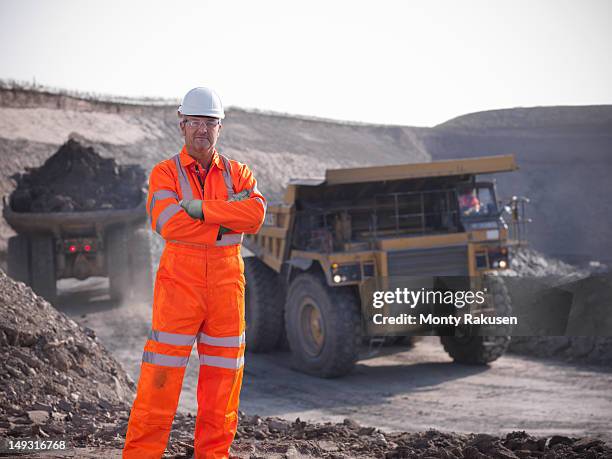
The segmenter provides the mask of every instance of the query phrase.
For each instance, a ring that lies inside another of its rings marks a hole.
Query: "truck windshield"
[[[490,186],[478,186],[458,190],[458,197],[460,214],[462,217],[485,216],[494,216],[497,212],[497,208],[493,192]]]

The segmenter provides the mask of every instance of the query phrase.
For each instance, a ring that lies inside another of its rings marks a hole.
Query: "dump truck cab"
[[[317,302],[334,301],[331,297],[341,296],[350,303],[352,321],[358,324],[360,339],[380,337],[382,329],[369,320],[372,287],[389,289],[395,280],[428,279],[425,284],[431,286],[442,281],[453,284],[452,288],[481,289],[488,273],[509,268],[509,248],[517,241],[512,241],[498,201],[494,181],[486,178],[491,174],[512,171],[518,168],[512,155],[402,165],[328,170],[324,179],[292,180],[288,185],[283,202],[269,206],[266,221],[258,234],[248,238],[245,244],[256,256],[249,264],[265,264],[270,278],[274,275],[284,294],[277,294],[275,309],[284,309],[284,324],[292,353],[301,353],[295,366],[308,372],[325,376],[337,376],[351,366],[344,364],[328,367],[310,363],[323,351],[324,341],[333,332],[335,318],[322,316],[331,312]],[[383,331],[383,335],[438,334],[439,330],[410,326],[388,326]],[[492,358],[481,354],[463,360],[486,364]],[[257,309],[259,305],[247,303],[247,309]],[[295,282],[304,284],[296,294]],[[257,350],[257,328],[253,346]],[[271,315],[272,306],[268,306],[267,316]],[[331,298],[323,298],[323,289]],[[307,291],[322,290],[316,294]]]

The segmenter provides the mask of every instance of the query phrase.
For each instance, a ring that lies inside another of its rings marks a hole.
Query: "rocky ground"
[[[239,426],[231,451],[231,457],[248,459],[347,458],[386,458],[391,459],[410,458],[477,459],[498,458],[503,459],[554,458],[612,458],[612,448],[601,440],[590,438],[575,438],[558,435],[547,437],[534,437],[523,431],[516,431],[500,437],[484,434],[467,434],[443,433],[435,430],[413,433],[402,432],[386,433],[375,428],[362,426],[348,418],[342,423],[308,423],[297,419],[293,422],[277,418],[263,418],[240,413]],[[70,457],[93,458],[102,454],[108,458],[120,457],[121,437],[125,432],[125,419],[118,423],[117,435],[96,435],[91,437],[89,442],[84,441],[74,442],[75,447],[68,448],[64,453],[54,457]],[[164,458],[193,458],[193,432],[195,421],[193,417],[180,414],[176,418]],[[53,454],[32,454],[31,457],[54,458]]]
[[[446,459],[463,458],[478,459],[495,458],[514,459],[518,458],[605,457],[612,455],[612,449],[601,441],[587,438],[578,439],[561,436],[534,438],[523,431],[509,433],[504,438],[483,434],[465,434],[443,433],[433,430],[416,433],[385,433],[371,427],[363,427],[348,418],[341,424],[308,424],[297,419],[292,423],[272,418],[263,419],[253,416],[242,420],[240,434],[233,447],[234,454],[238,457],[248,458],[299,457],[347,458],[351,457],[406,458],[442,458]],[[253,443],[253,438],[261,440]]]
[[[3,442],[0,453],[4,457],[17,456],[8,449],[8,440],[66,440],[68,451],[45,454],[29,452],[31,457],[99,457],[100,453],[108,457],[119,457],[126,429],[130,404],[135,389],[133,381],[99,342],[93,330],[81,327],[32,292],[30,288],[9,278],[0,270],[0,352],[2,356],[0,371],[0,386],[3,396],[0,412],[0,436]],[[600,439],[571,437],[558,435],[536,438],[522,432],[514,432],[501,437],[483,434],[465,434],[443,433],[433,430],[419,433],[385,432],[347,419],[342,423],[312,423],[246,415],[241,413],[240,425],[232,451],[235,456],[244,458],[351,457],[421,457],[472,458],[584,457],[589,458],[612,457],[612,449]],[[192,457],[194,419],[190,414],[178,413],[165,457]]]
[[[262,418],[258,416],[247,416],[242,414],[239,427],[232,449],[232,454],[238,458],[296,458],[305,457],[338,459],[343,458],[386,458],[390,459],[409,458],[479,459],[496,458],[504,459],[531,458],[602,458],[612,456],[612,448],[601,440],[586,438],[572,438],[564,436],[534,437],[523,431],[512,432],[503,437],[499,437],[483,434],[467,434],[443,433],[435,430],[413,433],[402,432],[386,433],[373,427],[365,427],[348,418],[342,423],[308,423],[297,419],[292,422],[277,418]],[[193,417],[179,421],[183,428],[177,432],[168,451],[170,457],[192,457],[191,438],[182,436],[179,432],[191,431],[194,423]]]

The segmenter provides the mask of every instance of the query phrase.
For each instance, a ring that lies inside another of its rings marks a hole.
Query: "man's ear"
[[[183,136],[185,136],[185,128],[184,119],[180,112],[177,112],[179,119],[179,128]]]

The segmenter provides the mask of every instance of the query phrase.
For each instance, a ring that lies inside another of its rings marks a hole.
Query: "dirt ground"
[[[612,369],[507,355],[486,368],[454,364],[442,349],[435,337],[429,337],[418,343],[414,349],[386,348],[383,353],[368,357],[367,350],[353,373],[341,379],[321,380],[289,370],[289,353],[281,352],[265,355],[247,354],[240,409],[246,413],[279,417],[290,420],[297,418],[317,422],[342,422],[344,418],[351,418],[363,425],[375,426],[384,431],[421,431],[433,429],[463,433],[478,432],[496,435],[504,435],[514,430],[525,430],[536,436],[552,435],[585,436],[612,441]],[[98,338],[123,365],[130,375],[137,381],[142,350],[150,324],[150,306],[142,304],[115,305],[108,300],[106,279],[93,278],[81,283],[71,280],[62,280],[59,284],[61,294],[58,308],[82,325],[95,330]],[[198,369],[195,349],[185,377],[179,411],[196,413],[195,389]]]

